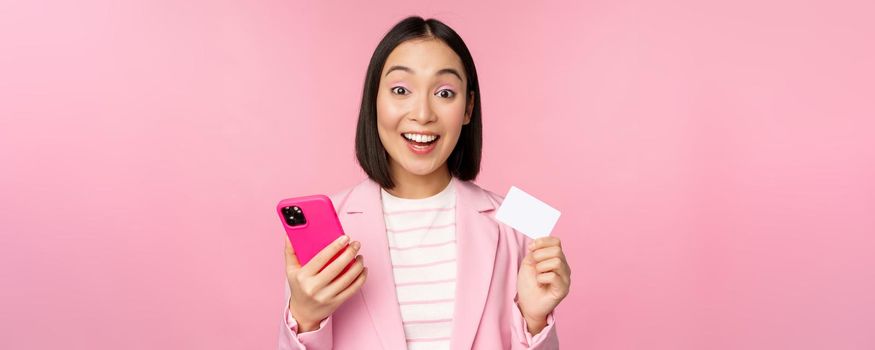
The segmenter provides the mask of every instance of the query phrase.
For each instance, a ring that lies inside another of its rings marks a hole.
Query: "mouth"
[[[428,132],[423,133],[417,132],[409,132],[400,134],[406,142],[409,148],[414,154],[422,155],[430,153],[435,147],[441,135],[439,135]]]

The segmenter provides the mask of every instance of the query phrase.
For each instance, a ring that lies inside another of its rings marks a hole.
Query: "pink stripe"
[[[454,279],[442,279],[444,280],[424,281],[411,282],[403,283],[396,283],[396,287],[410,286],[417,285],[422,285],[437,284],[442,283],[453,282],[456,280]]]
[[[401,233],[419,230],[426,229],[434,229],[441,228],[450,227],[455,225],[455,222],[450,224],[435,226],[433,226],[417,227],[399,230],[387,229],[388,232],[393,233]]]
[[[393,264],[393,268],[409,268],[424,267],[437,265],[455,261],[456,259],[454,258],[450,259],[420,264]]]
[[[426,342],[443,341],[450,340],[450,337],[441,337],[439,338],[421,338],[411,339],[407,339],[407,342]]]
[[[394,250],[398,251],[422,248],[436,247],[451,244],[456,242],[456,240],[454,239],[446,242],[427,244],[414,245],[406,247],[389,247],[390,250]]]
[[[453,320],[451,319],[438,319],[436,320],[419,320],[403,321],[403,324],[420,324],[439,323],[450,322]]]
[[[434,304],[441,303],[452,302],[455,300],[453,299],[439,299],[435,300],[427,300],[411,301],[399,302],[399,305],[411,305],[430,304]]]
[[[430,212],[434,211],[436,212],[445,211],[449,211],[455,208],[456,207],[449,207],[445,208],[430,208],[422,209],[404,210],[389,212],[384,212],[384,215],[394,215],[407,213]]]

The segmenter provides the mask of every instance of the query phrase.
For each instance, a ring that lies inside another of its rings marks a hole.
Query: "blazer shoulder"
[[[497,210],[502,203],[505,197],[482,187],[475,183],[470,181],[466,181],[462,183],[466,184],[476,191],[481,192],[493,206]]]
[[[493,205],[494,203],[496,208],[500,206],[502,204],[505,197],[488,190],[480,188],[482,189],[482,190],[493,203]]]
[[[349,198],[357,188],[361,187],[368,183],[368,178],[354,185],[350,186],[329,195],[328,196],[332,203],[336,212],[339,213],[345,208]]]
[[[483,214],[488,215],[498,226],[501,232],[505,232],[516,244],[519,249],[519,253],[523,256],[525,255],[525,247],[532,239],[513,228],[495,219],[495,215],[498,209],[506,197],[483,188],[475,184],[471,183],[476,190],[481,191],[484,195],[492,204],[495,209]]]

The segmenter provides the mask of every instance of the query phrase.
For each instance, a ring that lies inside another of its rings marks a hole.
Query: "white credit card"
[[[508,192],[497,212],[495,218],[522,233],[534,239],[549,235],[558,220],[561,213],[556,209],[543,202],[514,186],[512,186]]]

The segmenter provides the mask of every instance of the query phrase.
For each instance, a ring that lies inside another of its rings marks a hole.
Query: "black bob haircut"
[[[446,162],[451,175],[463,181],[474,180],[479,173],[482,147],[482,132],[481,109],[478,78],[472,56],[461,37],[450,27],[435,19],[426,19],[416,16],[411,16],[397,23],[383,38],[377,46],[372,56],[367,70],[357,126],[355,146],[357,161],[368,176],[384,188],[394,188],[395,184],[390,174],[388,155],[378,136],[376,100],[382,71],[389,55],[397,46],[406,41],[414,39],[431,38],[440,40],[452,49],[459,57],[464,67],[467,79],[466,94],[466,110],[473,92],[474,102],[469,123],[463,126],[458,142]]]

